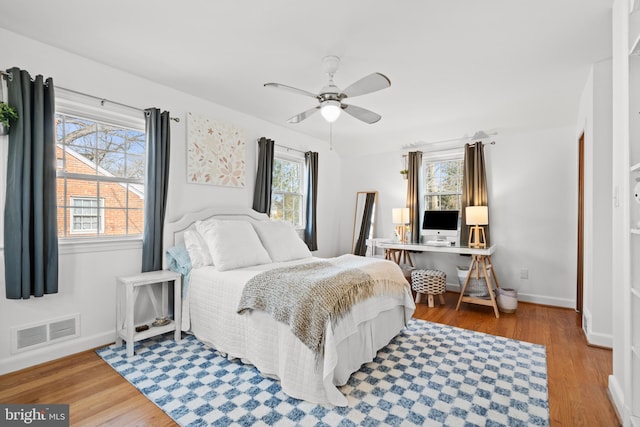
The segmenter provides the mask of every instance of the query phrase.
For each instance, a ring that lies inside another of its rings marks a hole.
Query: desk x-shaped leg
[[[496,288],[499,288],[497,277],[495,273],[491,259],[489,255],[472,255],[472,259],[467,276],[461,290],[456,309],[459,310],[461,302],[465,302],[489,306],[493,307],[495,315],[498,319],[500,317],[495,294],[491,281],[493,280]],[[471,277],[478,279],[484,277],[485,279],[489,294],[489,299],[477,297],[465,296],[464,294]],[[487,274],[490,270],[491,274]]]

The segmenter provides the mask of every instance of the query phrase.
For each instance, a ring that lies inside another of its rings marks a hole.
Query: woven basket
[[[444,294],[446,291],[446,275],[444,272],[437,270],[412,270],[411,275],[412,289],[417,292],[425,294],[435,295]]]
[[[489,295],[486,279],[483,277],[475,278],[475,274],[473,274],[468,283],[465,292],[464,296],[481,297],[485,297]],[[457,266],[457,270],[460,287],[462,289],[468,273],[468,267],[464,266]],[[491,277],[491,273],[492,272],[488,271],[489,277]]]

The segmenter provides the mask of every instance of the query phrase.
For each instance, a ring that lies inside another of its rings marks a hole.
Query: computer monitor
[[[424,236],[426,241],[435,240],[455,240],[458,234],[459,210],[442,210],[438,211],[434,210],[426,210],[424,213],[421,235]]]

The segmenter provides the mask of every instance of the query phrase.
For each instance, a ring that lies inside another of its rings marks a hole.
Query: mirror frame
[[[373,237],[372,233],[373,233],[376,215],[378,192],[376,191],[358,191],[356,194],[356,202],[354,214],[354,218],[352,238],[352,246],[351,253],[353,254],[355,250],[355,246],[359,237],[360,230],[362,222],[366,200],[368,194],[374,194],[373,209],[371,223],[369,230],[369,236],[366,238]]]

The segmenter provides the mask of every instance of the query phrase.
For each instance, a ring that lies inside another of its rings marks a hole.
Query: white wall
[[[492,139],[497,143],[485,147],[490,206],[491,239],[498,247],[493,259],[500,286],[516,289],[521,300],[565,307],[575,307],[576,274],[577,204],[577,140],[573,126],[525,133],[500,133]],[[389,153],[343,159],[343,192],[342,204],[350,208],[341,220],[340,251],[350,250],[355,191],[376,190],[380,193],[377,214],[376,237],[391,237],[393,232],[391,221],[391,208],[406,206],[406,183],[399,174],[403,152]],[[468,258],[458,256],[414,254],[414,261],[421,267],[433,267],[446,271],[448,283],[456,283],[456,264],[468,264]],[[529,280],[520,279],[521,269],[528,269]]]
[[[250,207],[252,203],[257,139],[263,135],[289,147],[319,152],[319,190],[318,235],[319,256],[334,256],[337,252],[337,220],[339,213],[333,207],[334,192],[340,184],[340,163],[335,152],[329,150],[327,143],[254,118],[172,89],[31,40],[10,32],[0,29],[0,50],[2,54],[2,69],[17,66],[32,73],[53,77],[55,85],[141,108],[156,107],[169,110],[172,116],[181,118],[181,123],[172,123],[171,169],[167,213],[167,221],[176,220],[186,212],[214,205]],[[94,245],[61,245],[59,294],[27,300],[10,300],[0,297],[0,374],[86,349],[113,342],[115,319],[115,276],[140,272],[141,246],[139,242]],[[244,128],[246,133],[247,157],[246,187],[242,189],[186,184],[185,116],[187,112],[201,113],[218,120],[232,122]],[[80,312],[81,334],[77,339],[18,354],[10,354],[10,328],[64,316]],[[0,265],[0,287],[4,294],[4,261]],[[0,174],[6,175],[6,163],[1,163]]]
[[[613,4],[613,57],[612,62],[613,74],[613,92],[612,109],[613,113],[612,174],[612,194],[618,194],[618,199],[610,204],[612,216],[612,248],[611,252],[612,266],[611,281],[612,285],[613,349],[612,363],[613,373],[609,378],[609,391],[617,411],[621,417],[624,425],[630,425],[631,369],[630,360],[631,354],[630,325],[631,319],[629,299],[630,257],[629,226],[630,225],[628,198],[629,191],[628,172],[630,164],[629,148],[630,138],[630,63],[628,55],[629,49],[629,2],[624,0],[615,0]]]
[[[612,347],[612,335],[613,329],[611,312],[612,308],[611,269],[611,233],[612,221],[610,205],[611,197],[611,188],[612,110],[612,60],[607,60],[594,64],[581,99],[577,137],[584,132],[585,137],[584,224],[585,229],[584,242],[584,268],[583,329],[590,344],[608,347]]]
[[[168,110],[183,121],[172,124],[172,162],[167,220],[175,220],[185,212],[212,205],[251,206],[256,153],[253,144],[258,137],[267,136],[284,145],[305,150],[310,149],[320,152],[319,216],[319,256],[330,256],[350,252],[356,191],[378,190],[379,196],[375,236],[392,237],[391,208],[405,206],[406,182],[399,174],[404,152],[397,152],[339,159],[326,143],[154,83],[0,29],[0,49],[3,53],[3,69],[16,66],[54,78],[56,85],[142,108],[153,106]],[[492,238],[499,248],[493,258],[501,286],[518,289],[521,300],[568,307],[575,307],[577,187],[577,149],[575,127],[510,134],[502,131],[494,139],[497,145],[487,146],[486,153],[490,191]],[[62,246],[60,261],[60,294],[20,301],[11,301],[0,297],[0,374],[113,341],[115,314],[115,276],[138,272],[140,268],[140,242],[123,244],[87,246],[81,245]],[[245,128],[247,137],[247,187],[242,189],[186,184],[185,115],[189,111],[206,114],[216,119],[235,123]],[[9,353],[9,328],[74,313],[81,313],[81,336],[77,339],[16,355]],[[450,283],[455,282],[455,265],[468,262],[464,257],[442,255],[437,258],[417,255],[417,265],[440,268],[446,271]],[[519,271],[524,268],[529,269],[529,280],[521,280]],[[0,265],[0,285],[4,286],[4,270]],[[3,163],[0,174],[7,173]]]

